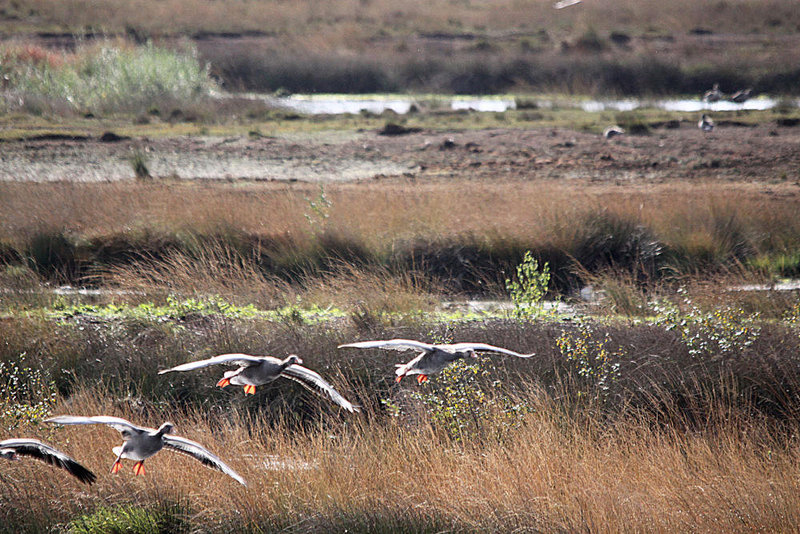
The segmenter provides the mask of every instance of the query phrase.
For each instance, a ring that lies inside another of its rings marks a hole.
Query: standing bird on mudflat
[[[614,126],[610,126],[604,129],[603,134],[602,134],[604,138],[608,139],[625,134],[625,130],[619,126],[615,125]]]
[[[361,409],[348,401],[317,373],[299,364],[303,363],[301,358],[293,354],[283,360],[270,356],[256,356],[237,353],[220,355],[207,359],[190,362],[171,368],[159,371],[160,374],[193,370],[219,364],[238,365],[239,369],[226,371],[221,379],[217,382],[217,386],[224,388],[230,384],[244,386],[245,394],[255,394],[256,386],[270,383],[280,377],[287,378],[299,383],[311,391],[328,398],[341,407],[350,412],[359,412]]]
[[[399,339],[368,341],[339,345],[338,348],[355,348],[366,349],[377,348],[401,351],[417,350],[421,351],[419,355],[405,364],[396,364],[396,382],[400,382],[407,375],[418,375],[417,380],[420,385],[427,380],[429,376],[442,371],[445,367],[459,359],[477,358],[477,353],[481,352],[498,353],[523,358],[529,358],[535,354],[522,354],[508,349],[480,343],[429,344],[413,340]]]
[[[698,123],[698,128],[706,132],[712,131],[714,127],[714,122],[707,114],[702,114],[700,121]]]
[[[18,438],[0,441],[0,458],[15,460],[20,456],[27,456],[35,458],[49,464],[62,468],[82,482],[91,485],[96,479],[96,475],[69,456],[53,447],[35,439]]]
[[[124,419],[110,416],[98,416],[88,417],[66,415],[47,418],[44,422],[63,425],[75,425],[104,424],[113,428],[121,433],[124,440],[123,446],[114,447],[113,451],[117,456],[110,473],[117,473],[121,468],[121,459],[125,458],[137,461],[133,468],[134,475],[145,475],[143,462],[157,453],[164,448],[188,455],[198,460],[205,465],[226,474],[241,484],[246,485],[245,480],[219,458],[199,444],[190,440],[176,436],[170,435],[174,427],[171,423],[164,423],[157,429],[137,426]]]

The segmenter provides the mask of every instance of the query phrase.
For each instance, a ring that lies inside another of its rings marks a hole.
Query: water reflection
[[[280,98],[264,95],[246,95],[246,97],[265,100],[275,106],[310,115],[323,114],[356,114],[366,112],[380,114],[388,110],[399,114],[406,114],[416,109],[457,110],[469,110],[481,112],[502,112],[518,108],[514,98],[490,96],[484,97],[450,97],[442,96],[422,98],[398,96],[378,96],[362,97],[355,95],[296,95]],[[766,110],[776,107],[780,101],[774,98],[760,96],[741,103],[722,101],[710,103],[697,99],[645,99],[589,100],[577,98],[542,99],[538,100],[526,98],[526,106],[542,109],[569,108],[579,108],[587,112],[617,111],[621,112],[647,108],[662,109],[668,111],[685,112],[755,110]],[[796,107],[800,102],[795,100],[790,103]]]

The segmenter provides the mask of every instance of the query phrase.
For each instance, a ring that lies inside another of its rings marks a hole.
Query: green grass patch
[[[0,50],[3,64],[2,73],[8,80],[7,93],[9,97],[4,100],[6,111],[18,108],[34,113],[58,112],[65,110],[81,113],[101,114],[154,112],[163,114],[180,107],[194,106],[208,97],[215,86],[209,76],[208,67],[201,64],[192,51],[178,52],[151,45],[137,46],[105,42],[95,45],[79,47],[75,53],[57,53],[31,45],[24,46],[4,45]]]
[[[185,517],[185,512],[181,506],[173,504],[163,504],[159,506],[153,506],[123,505],[111,507],[102,507],[89,514],[81,516],[71,521],[66,529],[69,534],[168,534],[186,532],[190,532],[190,526]]]

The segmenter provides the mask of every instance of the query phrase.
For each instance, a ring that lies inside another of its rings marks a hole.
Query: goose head
[[[162,436],[166,434],[172,433],[174,426],[173,424],[169,422],[164,422],[159,428],[157,432],[158,436]]]
[[[300,357],[295,354],[291,354],[283,361],[288,365],[297,364],[301,364],[304,362],[303,361]]]

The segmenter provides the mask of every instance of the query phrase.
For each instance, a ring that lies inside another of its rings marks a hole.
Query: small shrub
[[[573,386],[577,388],[576,393],[579,400],[585,398],[605,406],[611,398],[614,385],[621,379],[620,363],[624,354],[621,349],[613,350],[609,349],[610,338],[608,332],[600,339],[596,339],[593,327],[589,325],[582,325],[576,330],[564,331],[555,342],[569,369],[574,372],[576,376]]]
[[[45,374],[39,369],[26,366],[26,353],[21,353],[16,361],[0,361],[0,426],[6,430],[12,430],[22,425],[35,425],[39,423],[48,415],[57,398],[57,391],[54,383],[46,378]]]
[[[758,322],[759,317],[757,313],[748,315],[741,309],[726,306],[709,312],[704,312],[692,304],[687,298],[685,302],[689,307],[688,312],[681,312],[677,306],[667,302],[661,302],[654,307],[659,316],[654,322],[669,331],[677,332],[692,357],[717,359],[726,356],[732,357],[744,353],[759,337],[761,328]]]
[[[603,50],[607,47],[605,40],[600,37],[600,36],[594,28],[589,28],[576,40],[575,45],[578,49],[586,51],[598,52]]]
[[[490,358],[483,358],[478,362],[468,362],[460,360],[450,365],[428,383],[428,391],[413,391],[410,396],[423,404],[435,427],[442,430],[454,441],[463,442],[473,439],[493,439],[502,440],[508,431],[519,426],[530,409],[526,403],[514,401],[504,390],[504,384],[499,380],[492,381],[489,388],[479,379],[490,374]]]
[[[549,265],[545,262],[540,272],[538,262],[533,257],[530,251],[526,251],[523,258],[523,262],[516,267],[517,280],[506,279],[505,284],[514,305],[514,316],[518,319],[528,319],[540,314],[542,310],[542,300],[547,292],[550,276]]]
[[[332,206],[332,202],[326,195],[324,185],[320,183],[318,196],[314,199],[308,197],[304,197],[310,211],[304,213],[304,216],[308,222],[314,235],[322,228],[329,217]]]
[[[130,161],[136,178],[140,180],[146,180],[152,178],[147,163],[147,155],[141,150],[134,150],[130,158]]]

